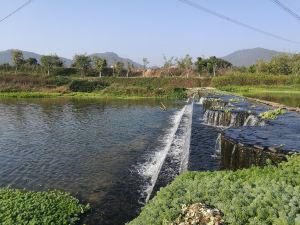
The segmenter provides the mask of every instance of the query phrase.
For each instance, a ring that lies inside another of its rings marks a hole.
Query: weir
[[[146,196],[145,200],[148,201],[154,192],[155,193],[160,187],[164,186],[173,180],[175,176],[186,170],[187,170],[188,161],[189,157],[189,152],[191,133],[191,129],[193,110],[194,105],[193,100],[192,102],[184,106],[183,109],[176,113],[172,119],[173,121],[171,128],[167,131],[164,137],[164,145],[162,149],[157,151],[153,157],[152,155],[150,162],[149,162],[142,166],[141,173],[142,175],[150,178],[146,185],[144,189]]]
[[[155,153],[149,162],[142,166],[141,173],[144,177],[148,178],[143,190],[145,194],[146,203],[160,188],[165,186],[171,182],[175,177],[186,170],[193,171],[207,171],[216,170],[221,168],[228,169],[234,169],[245,168],[255,165],[261,166],[265,165],[268,159],[275,164],[284,160],[287,152],[281,151],[282,148],[276,148],[271,146],[276,142],[274,138],[265,138],[266,134],[273,133],[267,129],[273,129],[270,125],[275,123],[261,119],[259,114],[270,109],[263,105],[256,105],[241,98],[233,98],[233,96],[217,96],[215,97],[203,97],[196,103],[190,99],[184,107],[173,116],[171,127],[166,132],[163,138],[163,144]],[[260,137],[255,136],[256,132],[261,132]],[[300,126],[296,126],[297,133]],[[281,131],[275,133],[279,135]],[[271,143],[267,143],[269,139]]]
[[[204,123],[213,126],[223,128],[216,141],[216,155],[220,156],[222,169],[238,169],[251,167],[252,165],[263,166],[269,161],[273,164],[277,164],[286,159],[286,155],[293,154],[300,151],[299,142],[294,139],[300,131],[299,114],[288,112],[278,118],[272,120],[260,119],[259,114],[271,110],[265,105],[257,105],[240,98],[233,98],[233,96],[218,96],[217,101],[215,97],[206,97],[199,101],[203,104],[205,112],[203,116]]]

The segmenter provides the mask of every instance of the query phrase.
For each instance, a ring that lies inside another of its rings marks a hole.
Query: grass
[[[279,115],[283,115],[285,112],[286,111],[280,108],[278,109],[270,110],[259,114],[259,117],[263,119],[271,120],[275,120]]]
[[[195,172],[188,172],[176,178],[171,184],[166,187],[161,189],[157,194],[142,210],[141,214],[128,225],[155,225],[168,224],[176,219],[180,215],[182,204],[204,203],[219,208],[224,214],[224,219],[228,224],[237,225],[243,224],[256,225],[269,225],[273,224],[280,225],[289,225],[300,224],[300,156],[293,156],[286,161],[280,164],[277,167],[269,165],[263,168],[255,167],[247,169],[235,171]]]
[[[44,224],[42,225],[63,224],[75,224],[79,220],[79,216],[89,210],[89,205],[81,205],[78,200],[67,193],[57,191],[41,192],[28,192],[28,191],[3,188],[0,191],[0,224],[9,225],[20,225],[24,224],[37,225]]]

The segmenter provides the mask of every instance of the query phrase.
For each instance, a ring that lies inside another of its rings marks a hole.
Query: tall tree
[[[124,63],[123,62],[119,62],[119,61],[115,63],[114,66],[114,70],[115,74],[117,77],[120,76],[124,68]]]
[[[22,51],[16,50],[18,51],[13,51],[12,54],[12,59],[14,63],[15,67],[15,73],[17,73],[17,71],[24,63],[25,62],[24,59]]]
[[[207,64],[206,60],[201,57],[198,57],[196,62],[195,63],[196,68],[198,73],[199,73],[199,76],[201,76],[201,75],[206,68],[207,68]]]
[[[63,62],[62,61],[58,56],[54,55],[43,55],[40,60],[41,62],[41,66],[47,71],[47,75],[50,75],[51,70],[55,67],[61,67],[63,66]]]
[[[167,58],[166,56],[163,56],[164,63],[163,68],[167,70],[167,74],[172,76],[171,69],[174,64],[174,57]]]
[[[25,64],[31,67],[34,67],[38,65],[38,60],[35,58],[31,57],[25,60]]]
[[[127,62],[127,71],[126,76],[128,79],[129,75],[130,74],[131,74],[134,67],[134,65],[129,62]]]
[[[95,68],[98,72],[99,73],[99,77],[102,77],[102,73],[105,68],[107,67],[107,63],[106,59],[100,58],[96,56],[94,56],[93,59],[94,64]]]
[[[144,66],[143,76],[145,76],[146,68],[147,70],[147,65],[149,64],[149,60],[147,58],[143,58],[143,68]]]
[[[74,62],[74,64],[73,65],[80,71],[81,75],[81,76],[85,76],[88,71],[91,67],[91,58],[88,56],[83,54],[81,55],[75,55],[73,60]]]
[[[193,64],[192,57],[187,54],[184,58],[175,60],[177,61],[177,63],[178,67],[179,67],[185,70],[186,76],[188,79]]]

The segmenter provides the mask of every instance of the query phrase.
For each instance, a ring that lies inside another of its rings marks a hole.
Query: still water
[[[295,107],[300,107],[300,95],[297,91],[297,93],[290,92],[292,93],[279,92],[281,93],[273,92],[267,92],[265,93],[244,93],[244,96],[261,99],[264,100],[275,102],[288,106]]]
[[[123,224],[137,214],[139,208],[145,200],[143,193],[145,181],[150,178],[145,177],[140,171],[139,165],[144,165],[163,143],[162,138],[172,125],[174,115],[183,107],[182,103],[163,102],[169,110],[165,111],[160,110],[160,101],[150,100],[99,100],[51,99],[19,100],[0,100],[0,187],[24,188],[28,190],[42,190],[57,189],[70,192],[84,203],[90,203],[93,210],[82,218],[81,223],[94,224]]]

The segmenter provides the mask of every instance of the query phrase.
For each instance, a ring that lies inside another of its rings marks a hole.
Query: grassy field
[[[233,225],[247,224],[254,225],[269,225],[273,224],[280,225],[289,225],[300,224],[300,156],[293,156],[286,162],[282,163],[276,167],[270,165],[263,168],[253,167],[249,169],[234,171],[198,172],[188,172],[176,178],[171,184],[166,187],[161,189],[157,194],[143,209],[139,217],[128,224],[131,225],[155,225],[168,224],[176,219],[180,215],[182,204],[204,203],[208,205],[216,207],[224,213],[224,221]]]
[[[55,224],[75,224],[79,220],[79,216],[89,210],[89,205],[83,205],[75,198],[66,193],[57,191],[41,192],[30,192],[22,190],[18,190],[3,188],[0,191],[0,224],[14,225],[23,224],[38,225],[42,224],[46,225]]]

